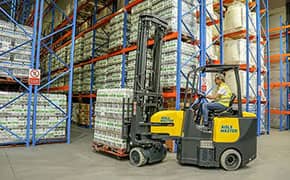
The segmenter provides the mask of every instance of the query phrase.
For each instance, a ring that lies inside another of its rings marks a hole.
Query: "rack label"
[[[28,81],[29,85],[40,85],[40,76],[41,74],[40,69],[30,69],[29,72],[29,79]]]

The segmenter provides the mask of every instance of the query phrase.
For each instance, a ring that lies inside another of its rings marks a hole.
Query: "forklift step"
[[[137,133],[144,136],[146,136],[153,135],[151,133],[147,133],[143,132],[144,133]]]

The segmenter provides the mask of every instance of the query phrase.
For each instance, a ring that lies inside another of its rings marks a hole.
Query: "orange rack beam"
[[[246,32],[245,28],[244,30],[240,30],[235,32],[232,32],[224,34],[224,37],[227,38],[234,38],[232,39],[236,38],[240,38],[241,36],[246,37],[247,30]],[[250,40],[253,40],[255,37],[256,36],[250,35]]]
[[[270,113],[272,114],[276,114],[281,115],[279,114],[286,115],[290,115],[290,111],[283,110],[283,111],[278,110],[274,109],[270,109]],[[265,111],[268,112],[268,110]]]
[[[234,2],[234,0],[224,0],[223,3],[225,5],[227,5]],[[219,9],[219,3],[215,3],[214,2],[213,7],[215,10]],[[249,7],[251,8],[255,6],[257,4],[254,2],[249,2]]]
[[[286,53],[288,54],[280,54],[282,55],[278,54],[275,54],[270,56],[270,62],[273,63],[279,63],[280,61],[281,55],[282,57],[282,61],[285,62],[287,57],[289,57],[290,55],[290,53]],[[267,59],[267,57],[265,57],[265,62]]]
[[[253,104],[257,103],[257,100],[253,99],[255,100],[250,100],[249,103]],[[242,104],[246,104],[247,103],[247,99],[243,98],[242,100]],[[261,101],[262,104],[266,104],[268,102],[264,100]],[[233,102],[236,104],[239,102],[236,100]]]
[[[206,25],[209,26],[217,24],[219,24],[220,21],[217,19],[213,19],[213,20],[209,17],[205,18],[207,19]],[[200,12],[198,11],[196,11],[195,17],[198,18],[200,17]]]
[[[283,26],[269,29],[270,34],[271,32],[280,31],[281,30],[290,28],[290,25],[285,25],[287,26]]]
[[[76,94],[72,96],[75,98],[96,98],[97,95],[95,94]]]
[[[56,87],[50,88],[49,87],[49,91],[68,91],[69,90],[69,86],[62,86],[60,87]],[[48,90],[48,89],[47,89],[46,89],[43,91]]]
[[[162,93],[162,96],[165,98],[176,98],[176,94],[177,96],[176,91],[172,92],[166,92]]]
[[[246,71],[247,69],[247,64],[240,64],[240,70],[242,70]],[[250,66],[249,68],[249,72],[253,73],[254,72],[255,72],[257,68],[254,66]]]
[[[270,83],[270,88],[274,88],[285,87],[289,87],[290,86],[290,82],[280,82],[282,83],[278,82],[272,82],[274,83]],[[267,89],[267,85],[269,84],[265,84],[264,86],[266,90]]]

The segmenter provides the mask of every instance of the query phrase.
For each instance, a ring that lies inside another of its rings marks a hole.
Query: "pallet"
[[[66,143],[66,138],[56,138],[54,139],[42,139],[37,142],[37,145],[41,145],[52,144],[61,144]]]
[[[176,92],[176,86],[171,86],[173,87],[163,87],[163,92],[166,93],[171,93]],[[185,88],[181,88],[180,91],[182,93],[186,92],[185,91]]]
[[[244,27],[240,27],[238,28],[232,29],[224,32],[224,38],[227,39],[237,39],[246,38],[247,32],[247,31]],[[250,40],[254,39],[255,36],[249,33],[249,36]],[[215,36],[214,40],[216,38]]]
[[[120,149],[108,146],[101,143],[93,142],[92,145],[92,149],[97,152],[106,153],[104,154],[112,155],[119,159],[125,158],[128,157],[129,154],[127,153],[126,149]]]
[[[13,78],[9,77],[0,77],[0,83],[7,84],[13,84],[17,83]],[[26,84],[28,83],[28,78],[26,77],[15,77],[23,83]]]
[[[73,124],[79,126],[77,127],[85,128],[89,128],[89,125],[87,124],[83,124],[72,121]]]
[[[112,52],[123,49],[123,45],[119,45],[119,46],[111,48],[110,47],[108,52]]]
[[[0,144],[0,149],[9,148],[13,148],[24,147],[27,145],[24,143],[20,143],[10,144],[2,143],[4,144]]]
[[[66,138],[56,138],[54,139],[42,139],[40,140],[35,144],[39,145],[54,144],[61,144],[66,143]],[[4,144],[0,144],[0,149],[9,148],[13,148],[24,147],[27,145],[24,143],[18,143],[12,144],[2,143]],[[28,143],[31,145],[32,145],[32,142]]]

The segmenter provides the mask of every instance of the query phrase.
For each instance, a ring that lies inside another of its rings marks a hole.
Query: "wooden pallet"
[[[116,157],[119,159],[128,157],[129,154],[127,153],[126,149],[121,149],[113,147],[108,146],[101,143],[93,142],[92,144],[92,148],[94,151],[103,153],[115,156]]]
[[[9,77],[0,77],[0,83],[11,84],[13,84],[17,83],[13,78]],[[28,78],[24,77],[16,77],[16,78],[25,84],[28,83]]]
[[[121,50],[123,47],[123,45],[119,45],[121,46],[114,47],[109,49],[109,52],[113,52],[119,50]]]
[[[247,30],[243,27],[238,27],[240,28],[235,28],[224,32],[224,38],[227,39],[237,39],[246,38],[247,32]],[[249,36],[250,40],[252,40],[256,37],[250,33],[249,32]],[[216,38],[215,36],[214,40]]]
[[[87,124],[83,124],[72,121],[72,123],[82,128],[89,128],[89,125]]]
[[[25,143],[21,143],[17,144],[13,144],[9,145],[3,144],[2,146],[0,143],[0,149],[9,148],[14,148],[21,147],[25,147]]]

